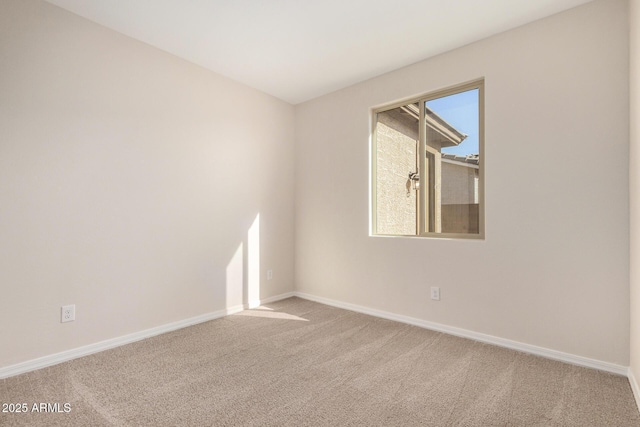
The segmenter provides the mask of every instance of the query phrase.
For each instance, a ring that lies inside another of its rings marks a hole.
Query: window
[[[484,202],[483,80],[470,83],[374,110],[373,114],[372,185],[372,234],[377,235],[412,236],[458,238],[484,238]]]

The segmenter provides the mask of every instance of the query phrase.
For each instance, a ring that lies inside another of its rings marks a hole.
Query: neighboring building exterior
[[[479,233],[479,156],[475,155],[463,157],[442,153],[442,183],[441,190],[442,212],[442,232],[453,233]]]
[[[377,114],[376,133],[376,230],[377,234],[403,235],[415,235],[417,231],[418,205],[417,190],[420,184],[429,186],[429,211],[426,215],[430,231],[448,233],[478,233],[479,225],[479,154],[463,157],[442,153],[442,148],[454,146],[459,144],[467,137],[425,106],[425,113],[427,126],[426,169],[422,175],[425,182],[419,183],[417,177],[419,158],[417,153],[419,134],[418,104],[411,104],[383,112]]]
[[[377,232],[381,234],[416,235],[417,205],[417,192],[411,188],[416,186],[409,179],[409,174],[417,171],[417,162],[418,120],[404,118],[395,109],[378,115],[377,132],[377,177],[376,181],[377,201]]]

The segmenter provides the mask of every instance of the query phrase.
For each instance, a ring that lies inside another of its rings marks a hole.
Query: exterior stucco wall
[[[404,235],[414,235],[416,231],[416,192],[411,187],[407,188],[408,173],[416,171],[416,141],[408,136],[388,126],[380,121],[377,126],[377,202],[376,206],[377,212],[377,234]]]
[[[469,204],[478,203],[477,184],[479,169],[449,162],[443,160],[442,165],[442,205],[453,204]]]

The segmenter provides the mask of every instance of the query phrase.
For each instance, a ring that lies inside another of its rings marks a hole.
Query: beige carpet
[[[0,413],[0,425],[56,426],[369,426],[640,426],[640,419],[627,378],[549,360],[294,298],[226,317],[27,374],[0,380],[0,403],[27,403],[31,412],[33,403],[70,404],[70,413]]]

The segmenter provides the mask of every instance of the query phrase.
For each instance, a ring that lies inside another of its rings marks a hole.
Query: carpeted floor
[[[0,380],[0,403],[27,403],[28,413],[0,413],[0,426],[12,426],[348,426],[640,426],[640,417],[627,378],[532,356],[452,336],[294,298],[289,298],[260,308],[215,320],[23,375]],[[69,413],[32,413],[34,403],[58,403],[60,412],[68,402]]]

